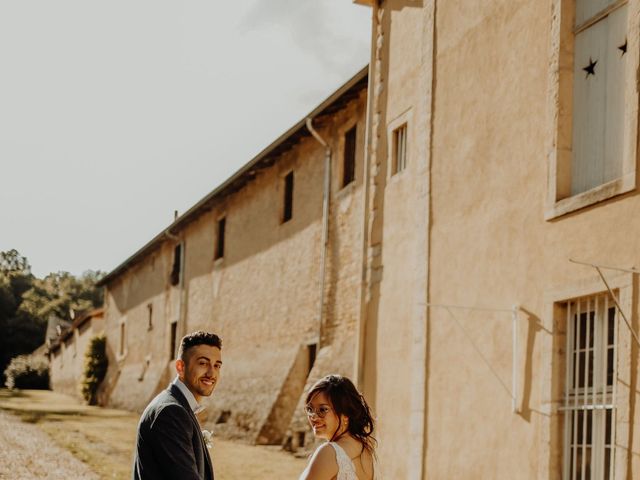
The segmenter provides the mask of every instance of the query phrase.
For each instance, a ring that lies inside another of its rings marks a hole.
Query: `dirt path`
[[[140,415],[119,410],[84,406],[71,397],[48,391],[27,391],[11,392],[0,389],[0,480],[27,479],[47,479],[130,480],[137,422]],[[217,480],[244,480],[297,479],[306,464],[306,459],[295,458],[278,447],[253,446],[215,439],[211,453]]]
[[[11,414],[0,411],[0,479],[8,479],[78,479],[97,480],[98,478],[87,466],[68,452],[55,445],[48,436],[36,426],[23,422],[18,418]]]

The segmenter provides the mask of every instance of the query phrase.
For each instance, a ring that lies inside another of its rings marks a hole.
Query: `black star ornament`
[[[586,72],[586,78],[590,75],[595,75],[595,67],[597,63],[597,60],[593,61],[590,56],[589,63],[590,64],[582,69],[582,70]]]
[[[621,45],[617,48],[622,52],[621,55],[622,57],[627,51],[627,41],[626,38],[624,44]]]

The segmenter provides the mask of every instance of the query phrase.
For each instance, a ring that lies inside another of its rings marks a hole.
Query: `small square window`
[[[392,174],[395,174],[404,170],[407,164],[407,124],[405,123],[393,131],[392,142],[393,142],[392,149]]]

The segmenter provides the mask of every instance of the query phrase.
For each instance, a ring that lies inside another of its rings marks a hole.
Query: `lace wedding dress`
[[[338,469],[337,480],[358,480],[353,462],[344,449],[334,442],[328,442],[334,448],[338,465]],[[374,461],[374,472],[373,479],[376,480],[378,479],[375,463]]]

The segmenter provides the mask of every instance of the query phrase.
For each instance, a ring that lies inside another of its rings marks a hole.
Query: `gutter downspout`
[[[318,307],[318,337],[317,348],[319,352],[321,346],[324,316],[325,291],[326,275],[326,261],[328,246],[329,207],[331,184],[331,162],[332,152],[331,148],[312,126],[312,118],[306,118],[306,127],[312,135],[325,149],[323,200],[323,214],[322,237],[321,259],[320,270],[320,297]]]

